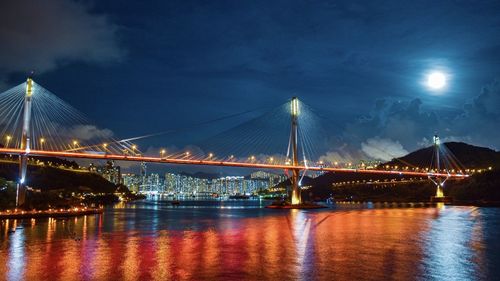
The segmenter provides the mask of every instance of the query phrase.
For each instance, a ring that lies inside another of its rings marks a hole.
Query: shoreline
[[[7,219],[17,219],[32,218],[36,218],[55,217],[53,218],[62,217],[70,217],[103,213],[103,208],[81,208],[83,209],[75,208],[71,209],[56,209],[32,211],[26,211],[18,210],[13,212],[9,211],[4,211],[0,212],[0,220]]]
[[[290,205],[274,205],[273,204],[265,206],[265,208],[270,209],[317,209],[328,208],[328,206],[317,204],[308,204]]]
[[[439,205],[454,206],[466,206],[483,207],[500,208],[500,202],[492,201],[455,201],[447,203],[433,202],[407,202],[373,201],[359,201],[335,201],[335,203],[331,205],[326,205],[322,204],[294,206],[288,205],[283,206],[279,205],[270,205],[263,207],[269,209],[318,209],[332,207],[336,205],[374,205],[379,207],[398,208],[418,208],[435,207]],[[54,218],[69,217],[98,214],[102,214],[105,208],[73,208],[71,209],[56,209],[32,211],[25,211],[21,210],[11,211],[0,211],[0,220],[13,219],[46,218],[50,217]]]
[[[335,204],[339,204],[343,205],[350,204],[354,205],[373,204],[389,206],[394,207],[428,207],[435,206],[438,204],[444,204],[441,202],[429,202],[431,201],[423,202],[406,202],[398,201],[400,202],[392,201],[365,201],[361,200],[359,201],[335,201]],[[485,207],[500,207],[500,202],[494,201],[460,201],[457,200],[449,202],[445,202],[444,205],[451,206],[464,206]]]

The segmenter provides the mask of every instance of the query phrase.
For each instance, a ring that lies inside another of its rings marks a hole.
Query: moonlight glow
[[[446,85],[446,77],[443,73],[439,72],[433,72],[429,74],[427,78],[427,85],[430,89],[437,90],[444,88]]]

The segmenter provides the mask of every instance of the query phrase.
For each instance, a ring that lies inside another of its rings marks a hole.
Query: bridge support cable
[[[29,182],[27,175],[28,164],[32,163],[33,159],[31,151],[35,150],[64,151],[70,150],[84,152],[90,150],[89,147],[99,147],[99,149],[93,149],[93,153],[102,153],[106,150],[115,154],[123,148],[103,147],[104,143],[111,143],[113,140],[111,131],[99,128],[91,123],[89,119],[83,114],[35,82],[29,76],[25,82],[0,94],[0,138],[1,146],[8,148],[20,149],[19,158],[19,174],[17,179],[16,206],[21,207],[25,204],[26,193]],[[50,161],[50,159],[37,158],[37,161]]]
[[[216,156],[224,158],[228,156],[234,161],[261,162],[265,162],[282,163],[286,162],[286,152],[283,146],[284,137],[289,135],[289,102],[274,108],[260,116],[218,133],[195,144],[208,154],[212,153]]]

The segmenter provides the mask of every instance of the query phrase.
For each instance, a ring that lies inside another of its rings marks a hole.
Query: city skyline
[[[212,193],[233,195],[240,194],[251,195],[274,186],[286,180],[286,175],[257,170],[250,173],[245,176],[223,174],[185,173],[166,172],[162,174],[155,172],[148,172],[146,163],[141,163],[141,169],[139,173],[121,172],[121,167],[116,165],[113,161],[108,161],[103,165],[98,165],[91,163],[86,169],[101,176],[113,184],[126,186],[130,191],[138,193],[149,192],[172,194],[193,195],[197,193],[208,193],[210,196]]]

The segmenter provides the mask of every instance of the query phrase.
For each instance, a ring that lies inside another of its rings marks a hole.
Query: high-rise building
[[[120,166],[116,166],[114,162],[115,161],[109,160],[111,161],[107,161],[105,165],[101,166],[94,165],[92,162],[89,166],[89,171],[96,173],[100,175],[109,181],[115,184],[120,184],[122,183],[121,172]]]
[[[127,186],[130,191],[135,192],[139,192],[139,188],[142,183],[142,180],[140,176],[134,174],[128,173],[129,174],[124,174],[122,175],[123,183],[126,187]]]
[[[147,167],[146,162],[141,162],[140,167],[140,172],[141,182],[142,180],[141,184],[143,185],[146,185],[147,177],[146,179],[147,171]]]
[[[250,178],[253,179],[267,180],[268,184],[266,188],[274,186],[286,180],[287,177],[284,175],[279,175],[263,171],[257,171],[251,174],[250,173]]]
[[[141,175],[125,174],[123,176],[124,183],[130,190],[141,192],[155,192],[186,195],[192,195],[202,193],[215,193],[232,195],[235,194],[245,194],[250,195],[275,185],[286,177],[264,172],[249,177],[235,176],[229,176],[212,179],[200,178],[184,174],[165,173],[164,178],[155,173],[145,175],[141,165]]]

